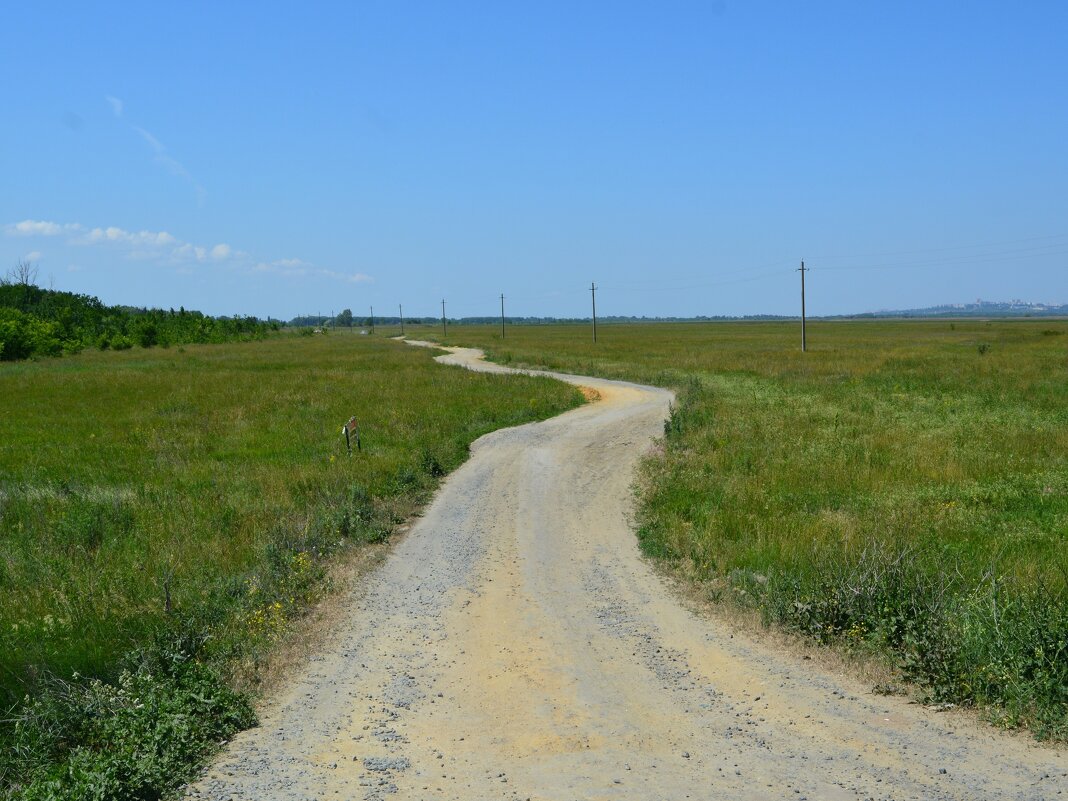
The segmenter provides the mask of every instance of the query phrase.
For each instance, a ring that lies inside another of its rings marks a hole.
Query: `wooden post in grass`
[[[442,317],[443,335],[443,339],[447,334],[446,322],[445,311],[445,301],[446,300],[442,299]]]
[[[357,448],[357,450],[362,450],[359,431],[359,427],[355,416],[352,416],[343,426],[342,430],[345,440],[348,455],[351,457],[352,453],[351,442],[351,437],[354,436]]]
[[[799,271],[801,274],[801,346],[802,352],[805,352],[807,347],[806,336],[806,322],[805,299],[805,274],[806,270],[803,259]]]
[[[404,331],[404,322],[402,305],[400,303],[398,307],[399,308],[400,328],[400,332],[403,337]]]
[[[596,306],[595,294],[596,290],[595,283],[591,282],[592,317],[592,322],[593,342],[597,343],[597,329]]]
[[[505,297],[502,292],[500,296],[501,304],[501,318],[502,340],[505,338],[505,320],[504,303]]]
[[[370,332],[373,336],[374,332],[374,321],[373,304],[370,308]]]

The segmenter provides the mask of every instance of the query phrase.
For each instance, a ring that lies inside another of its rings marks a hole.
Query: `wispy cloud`
[[[273,261],[270,266],[281,268],[292,268],[311,267],[309,263],[297,258],[287,258]]]
[[[112,246],[126,250],[129,256],[142,260],[205,260],[209,252],[228,256],[238,253],[225,244],[217,245],[213,248],[207,248],[183,242],[167,231],[152,231],[148,230],[132,231],[115,226],[91,227],[78,223],[61,223],[39,220],[26,220],[3,225],[5,235],[21,237],[48,237],[65,236],[68,244],[74,246]]]
[[[157,138],[144,128],[137,126],[131,126],[149,146],[154,154],[156,162],[165,167],[171,174],[181,178],[192,184],[201,202],[206,195],[206,191],[186,168],[183,164],[169,154],[165,145]]]
[[[179,260],[186,260],[205,261],[207,254],[207,250],[204,246],[199,246],[188,243],[184,243],[173,250],[172,256]]]
[[[35,250],[26,254],[24,258],[26,262],[32,262],[39,261],[42,257],[42,251]]]
[[[292,277],[320,276],[348,283],[370,283],[375,280],[372,276],[361,273],[347,273],[318,267],[299,259],[281,259],[270,262],[259,262],[252,266],[252,272],[269,273]]]
[[[48,221],[25,220],[20,222],[8,224],[4,226],[5,233],[10,236],[57,236],[67,233],[73,233],[84,229],[78,224],[60,224]]]
[[[156,246],[161,247],[177,243],[176,237],[165,231],[155,232],[149,231],[131,232],[115,227],[102,228],[98,227],[89,230],[84,239],[89,243],[107,242],[128,244],[140,247],[149,247]]]
[[[130,260],[163,264],[187,271],[189,265],[204,264],[223,265],[253,273],[265,273],[293,277],[306,277],[315,276],[346,283],[369,283],[374,281],[373,277],[364,273],[340,271],[324,268],[298,258],[284,258],[271,261],[256,261],[246,252],[223,242],[208,246],[183,241],[166,231],[131,231],[116,226],[92,227],[77,223],[62,223],[40,220],[26,220],[0,226],[5,235],[12,237],[52,237],[65,236],[67,244],[76,247],[108,247],[121,249]],[[35,250],[27,259],[35,260],[41,255]]]
[[[346,273],[323,269],[317,269],[316,273],[323,276],[337,280],[352,283],[370,283],[374,280],[371,276],[361,273]]]
[[[198,199],[202,204],[206,196],[206,191],[181,162],[169,153],[167,147],[154,135],[143,127],[130,123],[126,123],[132,130],[136,132],[149,147],[153,154],[155,161],[173,175],[186,181],[193,187]],[[105,99],[116,118],[121,119],[124,115],[124,101],[112,95],[106,95]]]

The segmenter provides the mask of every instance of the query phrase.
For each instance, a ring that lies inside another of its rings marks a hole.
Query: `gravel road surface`
[[[260,727],[237,736],[186,796],[217,801],[332,799],[562,799],[924,799],[1068,799],[1068,760],[1063,752],[871,692],[869,688],[688,612],[640,555],[627,517],[636,462],[661,433],[672,397],[666,390],[592,378],[556,376],[599,392],[600,400],[547,421],[494,432],[475,442],[470,460],[447,479],[433,502],[380,568],[346,598],[347,617],[320,654],[266,710]],[[453,349],[439,361],[475,369],[507,371],[480,361],[478,350]]]

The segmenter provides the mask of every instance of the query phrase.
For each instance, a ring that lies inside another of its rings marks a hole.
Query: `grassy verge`
[[[487,348],[499,362],[532,364],[670,386],[678,390],[678,404],[665,430],[665,454],[645,463],[638,534],[645,552],[681,565],[719,597],[759,607],[769,619],[824,641],[890,657],[905,677],[924,686],[932,699],[983,706],[1000,723],[1030,727],[1040,737],[1068,740],[1068,323],[1049,321],[816,323],[810,327],[810,353],[799,353],[797,325],[775,324],[604,326],[595,346],[586,327],[510,327],[505,341],[490,327],[453,330],[450,339]]]
[[[233,690],[235,676],[255,684],[261,660],[324,589],[325,566],[343,550],[384,539],[427,498],[441,477],[465,460],[470,442],[487,431],[553,415],[582,401],[576,390],[549,380],[490,376],[434,365],[431,352],[372,337],[336,333],[317,337],[278,336],[265,342],[114,353],[85,353],[58,361],[9,365],[0,369],[0,643],[0,794],[13,798],[156,798],[182,783],[196,761],[254,718],[247,696]],[[340,438],[340,425],[355,414],[362,429],[362,449],[349,459]]]

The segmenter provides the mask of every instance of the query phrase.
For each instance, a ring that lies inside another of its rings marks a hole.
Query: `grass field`
[[[492,376],[435,365],[432,351],[338,331],[325,336],[280,335],[264,342],[109,352],[3,366],[0,370],[0,700],[8,712],[0,730],[0,790],[30,798],[90,797],[100,782],[125,782],[122,797],[147,797],[180,779],[187,754],[168,755],[175,744],[199,752],[251,721],[249,706],[226,688],[226,674],[257,660],[322,588],[323,564],[340,549],[383,538],[424,501],[441,476],[462,463],[474,438],[497,428],[552,416],[583,401],[575,389],[547,379]],[[346,456],[340,426],[354,414],[361,425],[362,451]],[[185,720],[179,731],[158,729]],[[121,755],[124,735],[133,745]],[[150,753],[156,737],[162,753]]]
[[[646,552],[679,564],[714,595],[757,605],[768,618],[816,637],[891,656],[906,677],[927,687],[933,698],[983,705],[993,717],[1009,725],[1030,725],[1039,736],[1068,738],[1068,322],[1046,321],[919,321],[814,323],[809,326],[809,353],[801,354],[797,323],[728,323],[601,326],[594,345],[589,327],[509,327],[503,342],[498,327],[471,327],[450,329],[448,342],[483,346],[497,361],[642,381],[677,388],[679,402],[665,433],[665,454],[647,460],[641,491],[639,536]]]

